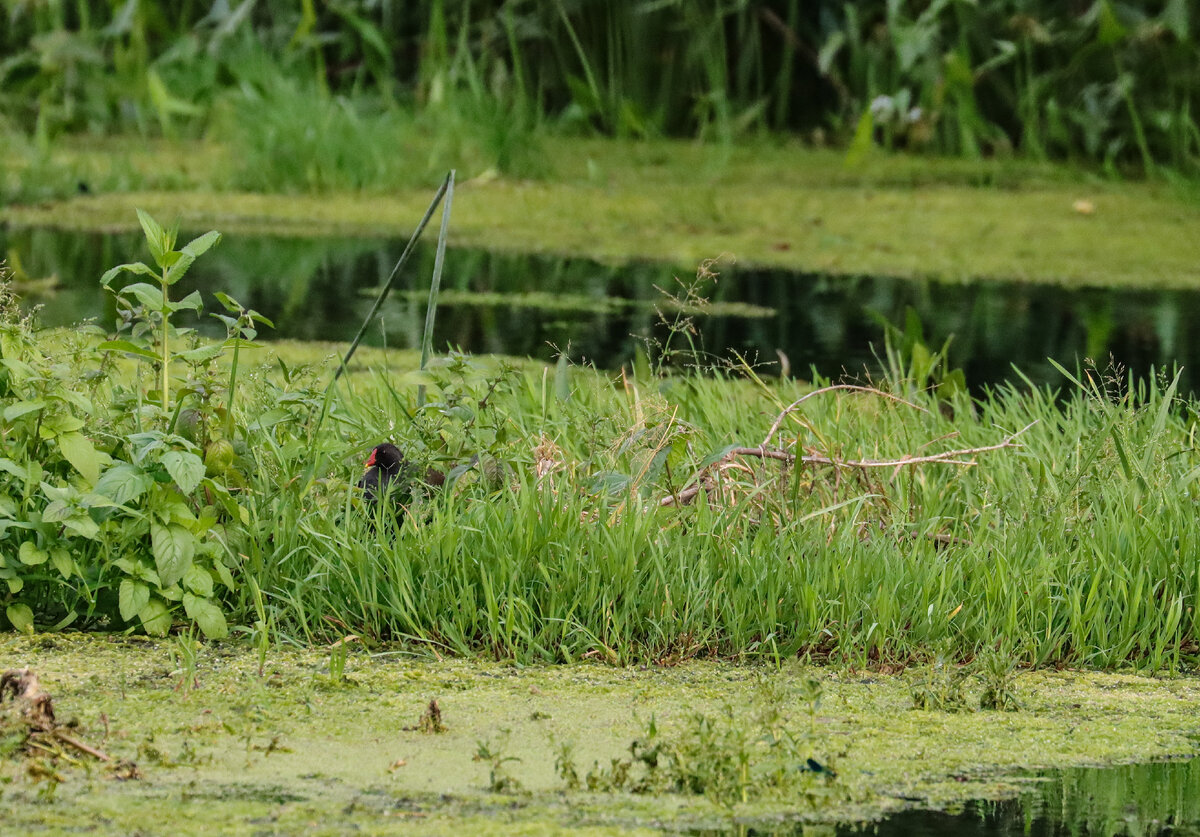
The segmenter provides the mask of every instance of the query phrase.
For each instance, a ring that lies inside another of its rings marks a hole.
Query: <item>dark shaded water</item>
[[[1186,761],[1132,765],[1109,768],[1081,768],[1030,775],[1028,787],[1017,798],[1000,801],[973,800],[954,812],[908,810],[869,825],[809,826],[788,823],[764,824],[741,823],[726,831],[696,830],[693,835],[736,833],[740,835],[822,835],[844,837],[1052,837],[1157,837],[1161,835],[1200,835],[1200,759]]]
[[[962,367],[973,389],[1014,378],[1013,364],[1036,382],[1063,382],[1046,358],[1052,357],[1069,367],[1088,357],[1107,367],[1110,357],[1139,374],[1154,366],[1184,365],[1184,389],[1200,386],[1188,370],[1200,362],[1200,341],[1186,327],[1200,315],[1200,293],[1175,291],[1066,290],[1056,287],[993,283],[968,286],[870,277],[828,277],[724,265],[718,283],[702,287],[718,310],[696,320],[703,349],[725,358],[735,352],[764,363],[776,363],[776,349],[787,354],[794,374],[805,376],[811,366],[831,377],[877,367],[873,347],[881,347],[885,322],[902,324],[910,308],[923,324],[927,346],[937,348],[951,335],[951,365]],[[616,266],[559,257],[448,251],[434,344],[439,350],[451,345],[476,353],[495,352],[550,360],[560,346],[573,358],[613,369],[632,357],[638,337],[666,335],[655,309],[666,291],[681,293],[675,278],[690,279],[696,268],[639,263]],[[370,290],[382,284],[402,250],[404,242],[243,236],[234,234],[197,262],[180,290],[225,291],[274,320],[278,329],[262,336],[348,342],[371,306]],[[112,324],[113,304],[97,283],[104,269],[126,261],[149,260],[140,233],[103,235],[26,229],[0,231],[0,253],[14,253],[30,277],[59,276],[62,287],[52,295],[29,300],[43,304],[42,323],[64,326],[94,316],[105,326]],[[367,337],[370,344],[418,348],[424,317],[424,298],[432,270],[432,248],[423,248],[412,261]],[[743,302],[761,309],[752,317],[720,307]]]
[[[964,837],[1109,837],[1114,834],[1141,837],[1165,834],[1200,835],[1200,760],[1134,765],[1103,769],[1087,768],[1052,772],[1015,800],[969,803],[961,813],[914,811],[898,814],[865,829],[841,828],[837,833],[844,836],[860,833],[889,837],[950,837],[955,834]]]

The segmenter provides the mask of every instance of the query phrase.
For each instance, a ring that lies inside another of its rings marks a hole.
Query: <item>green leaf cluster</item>
[[[112,269],[102,279],[106,286],[122,271],[156,276],[159,286],[136,282],[116,292],[132,313],[122,324],[126,338],[98,341],[93,333],[79,335],[73,364],[61,364],[38,343],[29,320],[20,316],[0,283],[0,415],[4,418],[0,455],[0,606],[7,624],[21,631],[70,625],[104,628],[134,627],[163,636],[178,619],[193,623],[210,639],[228,635],[224,598],[237,589],[238,553],[227,521],[243,522],[248,514],[231,487],[240,477],[228,438],[235,428],[223,419],[231,414],[233,379],[219,408],[206,387],[190,380],[178,389],[181,397],[174,413],[167,413],[170,359],[183,360],[194,372],[229,347],[237,351],[254,338],[253,323],[265,320],[224,295],[220,302],[233,313],[227,342],[170,352],[170,340],[187,336],[170,323],[171,316],[185,309],[201,309],[198,293],[172,303],[167,291],[220,236],[211,232],[176,251],[174,230],[166,230],[144,213],[138,213],[159,274],[141,262]],[[121,353],[152,363],[162,401],[112,383]],[[179,421],[183,406],[190,405],[186,421]]]

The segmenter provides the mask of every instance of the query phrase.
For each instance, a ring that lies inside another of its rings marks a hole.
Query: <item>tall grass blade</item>
[[[425,369],[432,351],[433,330],[444,262],[445,247],[452,206],[454,187],[455,171],[451,170],[448,174],[442,190],[446,197],[439,234],[422,341],[422,349],[420,365],[421,370]],[[418,387],[418,407],[424,404],[425,396],[425,388],[423,384]]]
[[[387,297],[400,271],[408,260],[416,244],[448,188],[452,189],[453,170],[442,183],[414,232],[354,338],[335,375],[332,383],[338,380],[356,351],[367,329],[384,301]],[[435,268],[435,277],[440,274],[441,255],[444,249],[444,237],[448,215],[444,214],[441,237],[439,241],[438,262]]]

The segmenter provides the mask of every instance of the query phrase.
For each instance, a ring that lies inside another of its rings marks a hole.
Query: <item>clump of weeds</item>
[[[914,681],[911,687],[912,708],[918,710],[952,712],[969,711],[970,708],[966,692],[966,684],[971,674],[969,668],[955,663],[948,646],[937,652],[929,664],[925,672]]]
[[[431,699],[425,710],[420,717],[416,725],[402,728],[406,731],[415,731],[427,734],[439,734],[449,731],[443,720],[442,711],[437,699]]]
[[[1020,673],[1017,657],[1002,650],[989,649],[978,657],[977,663],[984,687],[980,699],[980,708],[985,710],[1008,711],[1017,711],[1023,707],[1015,691],[1015,680]]]
[[[982,710],[1015,711],[1022,708],[1014,687],[1016,677],[1020,674],[1017,657],[1005,651],[989,649],[984,651],[970,664],[959,665],[953,660],[948,650],[940,651],[930,663],[926,672],[915,680],[910,688],[914,710],[954,712],[973,710],[967,687],[975,679],[983,684],[978,706]]]
[[[809,716],[808,731],[797,733],[787,723],[788,696],[774,679],[764,678],[752,703],[747,708],[726,704],[718,713],[694,713],[679,730],[667,735],[653,717],[645,724],[643,734],[629,744],[629,758],[614,758],[606,767],[596,763],[581,781],[571,745],[560,745],[555,767],[568,790],[583,786],[592,792],[671,793],[705,797],[727,808],[767,797],[802,799],[814,809],[846,794],[836,782],[836,772],[814,757],[816,708],[821,697],[819,680],[801,696]]]
[[[521,761],[518,757],[505,754],[504,750],[508,740],[509,730],[503,730],[497,741],[480,739],[477,743],[477,751],[473,757],[474,761],[487,763],[489,770],[488,790],[495,793],[512,793],[521,791],[521,783],[508,771],[507,764]]]

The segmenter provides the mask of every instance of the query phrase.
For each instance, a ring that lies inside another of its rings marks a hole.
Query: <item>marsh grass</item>
[[[419,410],[404,379],[358,380],[332,413],[343,439],[283,440],[256,448],[256,472],[265,475],[252,500],[254,519],[265,526],[249,545],[250,571],[279,608],[280,630],[304,643],[327,637],[330,618],[375,641],[400,641],[436,654],[478,654],[523,661],[671,662],[693,656],[832,659],[863,667],[897,667],[939,655],[958,663],[1001,641],[1019,663],[1175,670],[1195,660],[1196,533],[1192,409],[1160,382],[1122,380],[1119,394],[1089,387],[1086,372],[1066,394],[1010,385],[974,402],[956,392],[943,413],[936,393],[898,381],[885,382],[928,410],[920,411],[866,394],[833,393],[810,401],[787,430],[787,444],[844,458],[889,458],[988,444],[1032,422],[1019,447],[980,454],[973,466],[933,464],[871,472],[748,461],[726,471],[689,506],[664,508],[659,501],[690,481],[734,439],[755,445],[800,384],[755,382],[720,373],[612,381],[585,369],[569,369],[566,395],[547,374],[459,367],[453,374],[435,366],[426,377],[432,400]],[[383,431],[432,463],[484,449],[511,468],[499,486],[468,470],[449,492],[417,500],[398,529],[372,528],[358,512],[347,451],[363,451]],[[315,482],[285,478],[315,459],[328,476]]]

